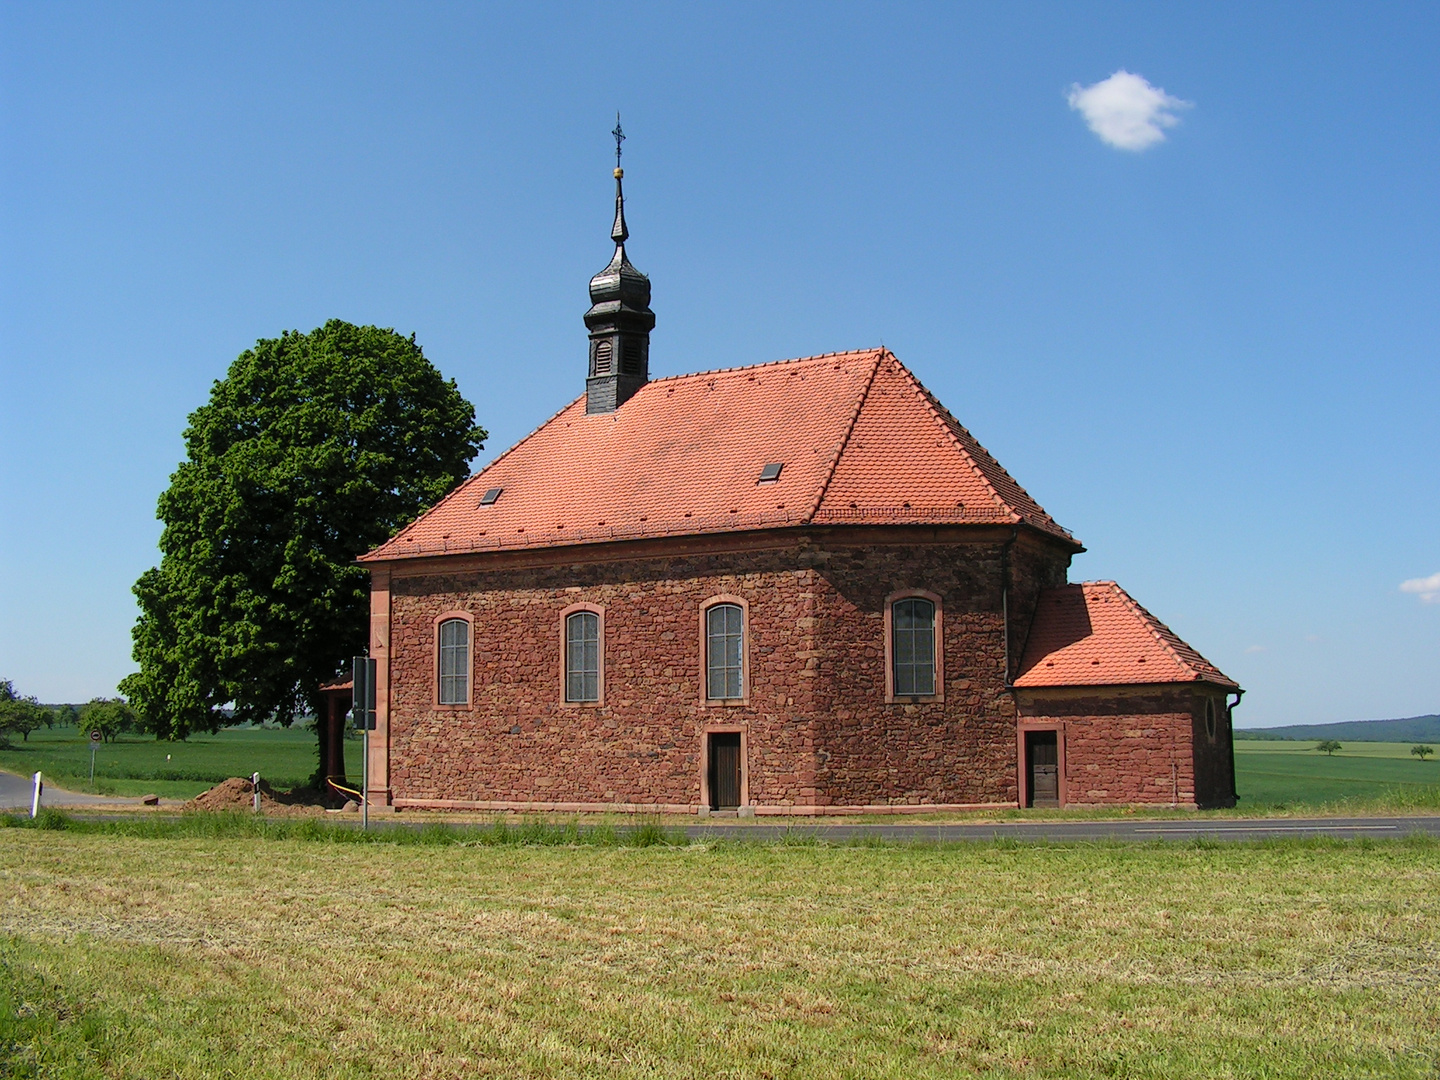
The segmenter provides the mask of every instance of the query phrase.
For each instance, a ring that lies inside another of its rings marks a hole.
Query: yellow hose
[[[363,796],[361,792],[344,786],[337,783],[332,779],[327,779],[327,784],[331,787],[342,793],[353,796],[358,800],[362,800]]]

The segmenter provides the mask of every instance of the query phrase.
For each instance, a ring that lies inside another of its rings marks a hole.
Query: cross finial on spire
[[[620,115],[617,110],[617,121],[615,129],[611,133],[616,143],[616,167],[614,171],[616,186],[616,204],[615,217],[611,236],[619,248],[629,236],[625,222],[623,206],[623,189],[622,184],[623,170],[620,166],[621,156],[621,145],[625,138],[620,120]],[[623,254],[622,248],[619,254]]]

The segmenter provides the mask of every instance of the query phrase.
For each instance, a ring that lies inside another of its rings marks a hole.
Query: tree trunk
[[[324,698],[324,708],[318,713],[316,726],[319,745],[320,785],[327,796],[336,794],[325,782],[332,779],[341,785],[347,781],[344,757],[344,717],[348,704],[341,694],[325,693]]]

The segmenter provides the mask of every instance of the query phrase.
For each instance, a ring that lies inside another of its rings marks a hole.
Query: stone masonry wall
[[[1218,690],[1188,686],[1141,691],[1098,687],[1085,694],[1048,694],[1040,689],[1021,694],[1020,711],[1024,720],[1064,727],[1066,804],[1137,803],[1213,806],[1230,805],[1230,757],[1222,711],[1217,717],[1217,739],[1212,743],[1205,728],[1204,701]]]
[[[816,782],[819,802],[825,805],[961,804],[1012,802],[1016,799],[1015,710],[1004,680],[1005,648],[1000,600],[1002,544],[966,546],[914,545],[835,550],[816,553],[821,583],[818,601],[817,648],[821,653],[816,699],[815,741],[817,748]],[[939,594],[943,645],[943,700],[886,703],[885,613],[887,596],[910,589]]]
[[[391,597],[390,789],[395,800],[694,805],[700,803],[705,731],[717,725],[744,727],[749,801],[758,807],[1013,802],[1016,798],[1015,707],[1004,681],[1005,645],[1000,601],[1001,543],[831,547],[806,539],[784,549],[393,577]],[[887,595],[912,587],[942,596],[945,701],[885,704],[884,610]],[[743,705],[709,705],[702,701],[700,605],[720,593],[745,600],[749,611],[749,697]],[[561,611],[577,602],[604,606],[604,704],[577,706],[562,703]],[[461,611],[473,618],[473,687],[468,707],[435,704],[435,627],[438,616]],[[1021,568],[1032,589],[1044,588],[1069,559],[1061,551],[1041,573]]]
[[[1214,690],[1208,693],[1196,691],[1193,700],[1192,737],[1195,750],[1196,802],[1202,807],[1227,807],[1235,804],[1232,768],[1232,734],[1225,706],[1226,695]],[[1210,737],[1205,715],[1205,703],[1207,699],[1213,703],[1215,719],[1215,738]]]
[[[665,804],[699,804],[704,730],[710,724],[741,724],[747,728],[750,800],[779,804],[811,801],[806,761],[813,759],[809,739],[808,615],[814,575],[781,552],[547,567],[395,579],[392,593],[391,654],[391,790],[396,799]],[[700,604],[718,593],[748,600],[751,691],[746,705],[707,705],[702,702]],[[563,704],[560,612],[581,602],[604,606],[604,704]],[[473,616],[473,688],[468,708],[434,705],[434,629],[437,616],[458,610]]]
[[[1070,717],[1065,724],[1065,763],[1068,805],[1119,803],[1194,804],[1194,771],[1190,743],[1191,727],[1189,713]]]

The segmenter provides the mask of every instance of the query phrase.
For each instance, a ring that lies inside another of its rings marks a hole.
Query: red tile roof
[[[1068,585],[1042,592],[1015,684],[1019,687],[1038,687],[1205,682],[1236,690],[1239,686],[1136,602],[1113,580]]]
[[[651,380],[614,413],[586,415],[583,395],[361,561],[377,561],[490,550],[575,545],[616,540],[740,531],[810,524],[1027,524],[1079,547],[892,355],[881,348]],[[784,463],[777,482],[757,483],[767,463]],[[504,489],[493,505],[479,505],[484,492]]]

